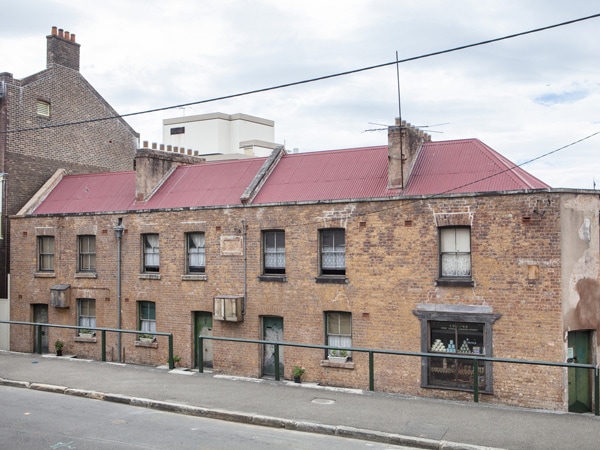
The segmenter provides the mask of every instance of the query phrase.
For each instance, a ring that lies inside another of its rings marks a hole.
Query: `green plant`
[[[88,329],[80,329],[79,333],[82,334],[92,334],[92,331]]]
[[[348,356],[348,352],[345,350],[341,350],[340,352],[340,356],[342,357],[346,357]]]
[[[334,356],[334,357],[338,355],[338,350],[334,350],[336,349],[330,351],[330,356]]]
[[[181,357],[178,355],[174,355],[173,357],[173,361],[176,366],[181,360]]]
[[[293,377],[296,378],[300,378],[306,371],[306,369],[305,368],[298,365],[295,365],[293,369]]]
[[[154,336],[150,334],[142,334],[138,337],[141,339],[154,339]]]
[[[56,350],[62,350],[63,346],[64,346],[64,342],[60,340],[56,340],[54,344]]]

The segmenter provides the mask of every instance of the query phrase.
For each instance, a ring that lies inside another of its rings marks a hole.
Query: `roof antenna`
[[[404,162],[403,153],[402,123],[401,100],[400,80],[399,75],[399,64],[398,51],[396,51],[396,64],[397,86],[398,105],[399,125],[399,129],[400,151],[400,163],[401,185],[402,189],[404,189],[404,175],[403,160]]]

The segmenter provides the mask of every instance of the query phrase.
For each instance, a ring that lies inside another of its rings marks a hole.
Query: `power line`
[[[78,125],[135,116],[174,109],[203,104],[282,89],[349,75],[385,67],[432,57],[459,51],[527,35],[565,26],[584,21],[600,17],[600,13],[588,16],[538,28],[461,46],[411,57],[400,60],[397,59],[393,61],[365,67],[336,73],[268,87],[251,90],[239,93],[226,95],[202,100],[130,113],[65,123],[13,130],[0,131],[0,134],[32,131]]]

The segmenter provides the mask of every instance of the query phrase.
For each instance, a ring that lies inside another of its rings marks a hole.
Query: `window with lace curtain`
[[[263,274],[285,274],[285,232],[280,230],[263,231]]]
[[[320,232],[320,249],[321,253],[320,264],[321,265],[320,269],[321,275],[346,275],[345,244],[345,229],[322,229]]]
[[[205,273],[206,262],[205,257],[205,234],[202,232],[191,232],[186,234],[187,259],[186,260],[186,273],[191,274]]]
[[[143,234],[142,237],[143,259],[143,272],[159,272],[159,266],[160,268],[159,259],[159,234]]]
[[[468,227],[447,227],[439,229],[440,243],[440,280],[448,279],[467,280],[471,280],[471,229]]]

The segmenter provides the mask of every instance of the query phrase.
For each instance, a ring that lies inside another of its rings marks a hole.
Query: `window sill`
[[[97,277],[97,273],[95,272],[78,272],[74,274],[74,278],[83,278],[96,279]]]
[[[158,343],[156,342],[145,342],[137,340],[134,342],[135,347],[156,348],[154,349],[158,348]]]
[[[138,279],[155,280],[160,280],[161,278],[160,274],[156,273],[141,273],[138,275]]]
[[[341,284],[348,284],[348,278],[342,275],[322,275],[315,278],[316,283],[320,283]]]
[[[95,343],[97,342],[97,338],[95,336],[91,337],[88,337],[76,336],[74,339],[75,342],[91,343]]]
[[[452,386],[434,385],[426,384],[421,386],[422,388],[429,389],[436,389],[453,391],[468,392],[473,393],[474,391],[472,387],[468,388],[460,387],[456,386],[456,387]],[[493,390],[489,390],[479,386],[478,392],[481,394],[488,394],[493,395]]]
[[[272,282],[287,282],[287,276],[282,274],[267,274],[263,275],[259,275],[258,278],[259,281]]]
[[[461,287],[475,287],[475,281],[470,278],[440,278],[435,281],[435,285],[438,286]]]
[[[181,276],[181,280],[184,281],[207,281],[208,279],[207,275],[205,274],[185,274]]]
[[[321,360],[320,365],[322,367],[338,368],[345,369],[354,370],[355,366],[354,362],[349,361],[343,362],[334,362],[327,359],[328,360]]]
[[[34,273],[34,278],[55,278],[56,276],[55,272],[38,272]]]

